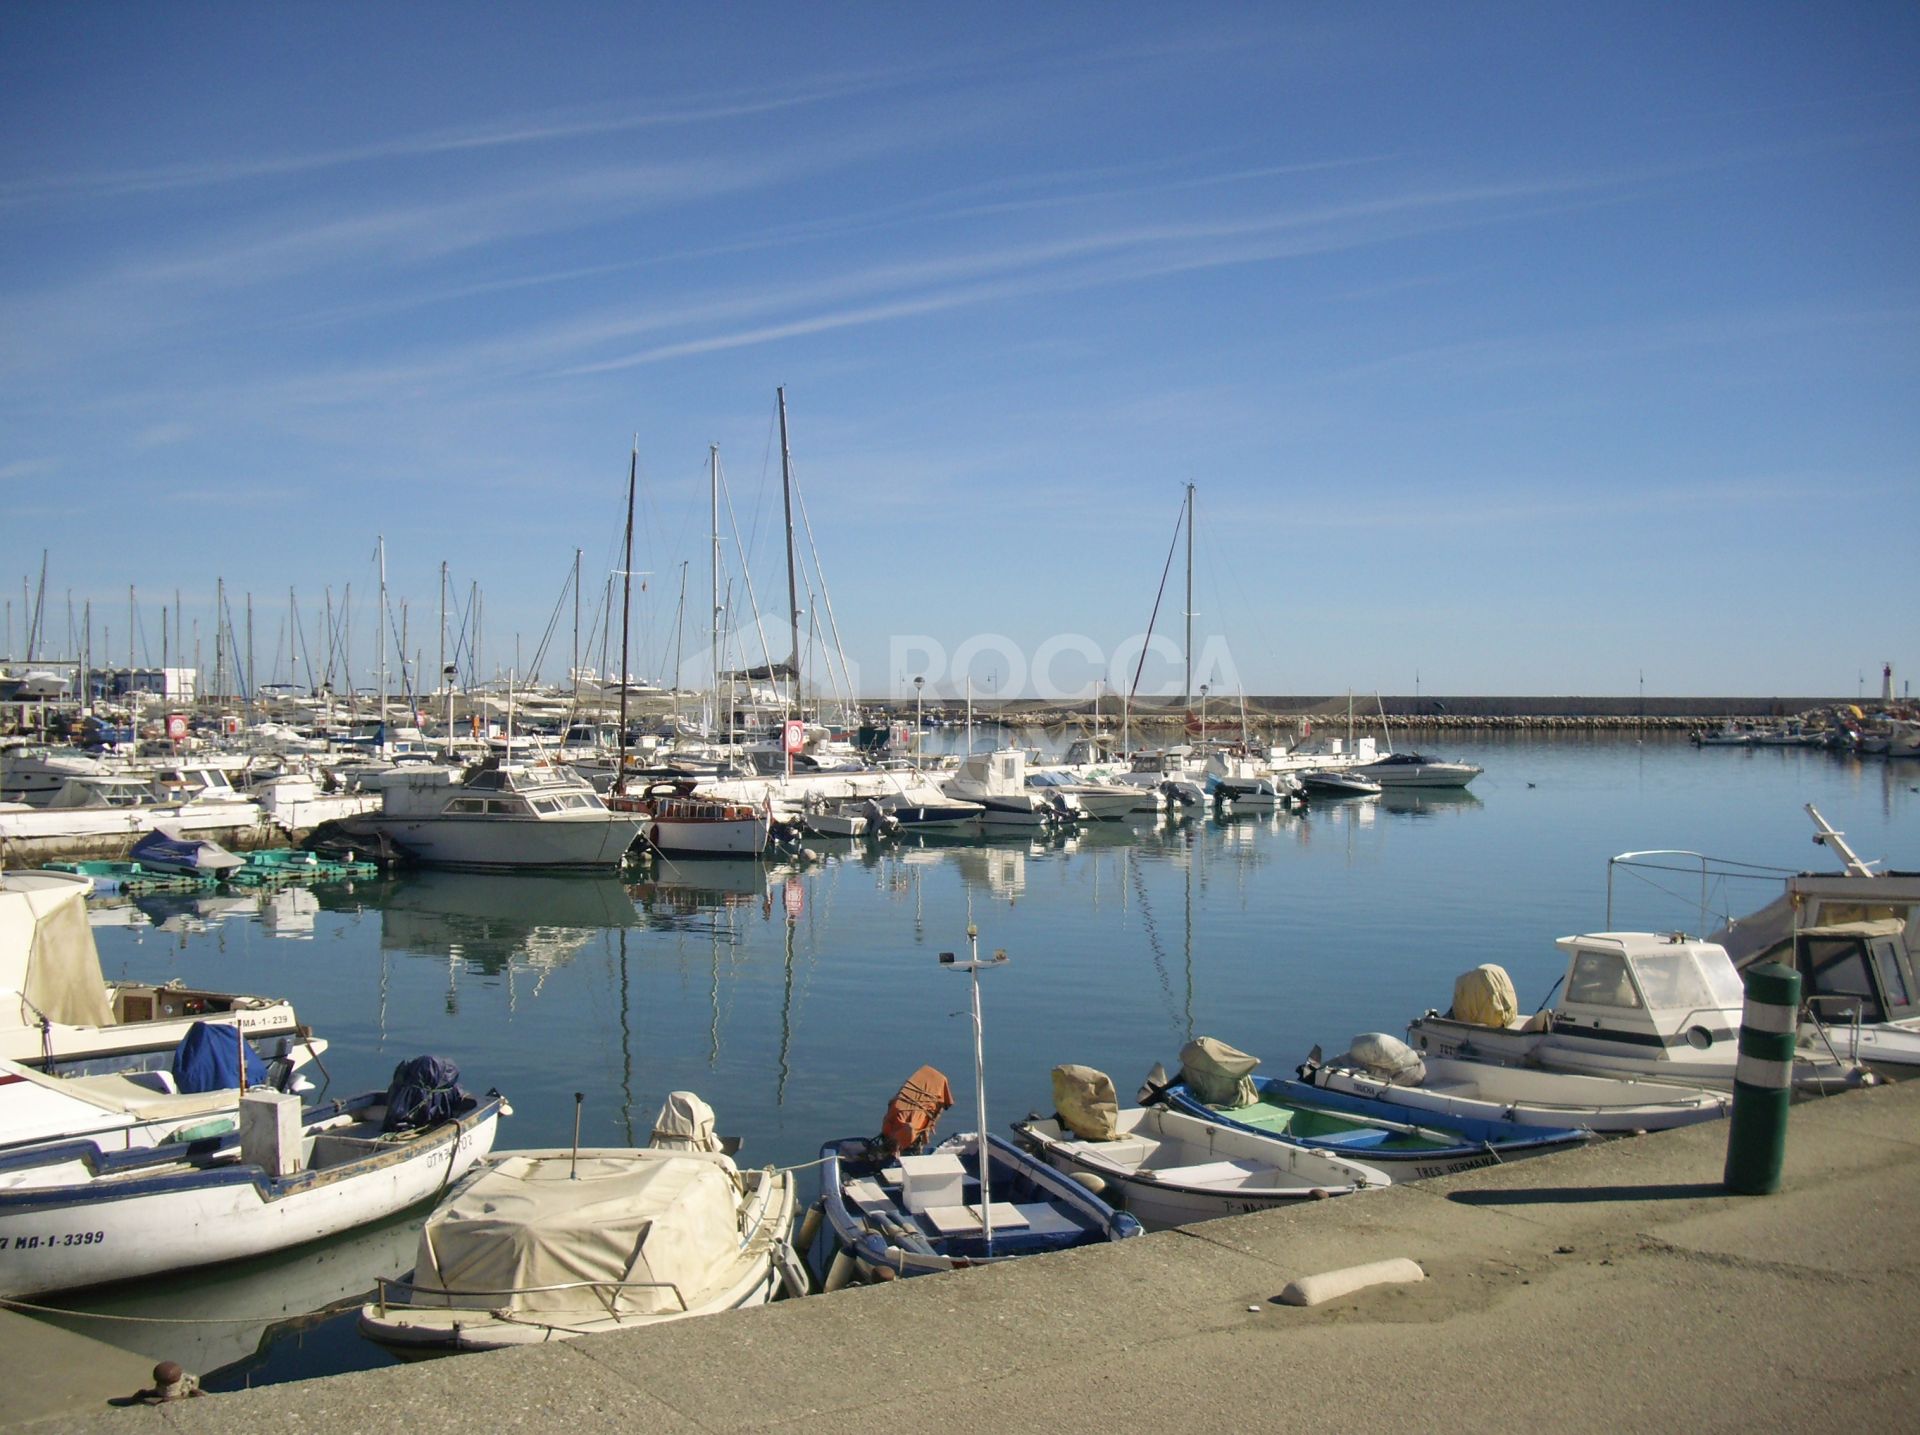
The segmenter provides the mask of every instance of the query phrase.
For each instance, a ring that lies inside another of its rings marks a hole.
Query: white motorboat
[[[1050,789],[1038,789],[1027,786],[1024,750],[1013,748],[965,757],[956,775],[944,783],[944,792],[951,798],[981,805],[981,819],[985,824],[1039,827],[1076,819],[1080,816],[1076,802]]]
[[[608,801],[616,812],[633,815],[642,823],[641,838],[648,847],[669,857],[737,857],[758,855],[767,847],[772,821],[771,804],[756,806],[699,794],[688,780],[653,784],[639,796],[613,795]]]
[[[67,872],[0,872],[0,1058],[64,1072],[110,1072],[164,1066],[195,1022],[237,1026],[263,1061],[285,1060],[295,1067],[308,1059],[317,1045],[298,1023],[292,1004],[280,999],[198,990],[179,985],[104,979],[87,910],[91,879]]]
[[[805,1274],[790,1246],[796,1184],[791,1171],[740,1170],[712,1133],[712,1111],[690,1093],[672,1093],[649,1148],[507,1151],[482,1164],[458,1185],[422,1229],[411,1278],[380,1286],[377,1300],[361,1307],[360,1330],[376,1342],[401,1348],[492,1349],[639,1327],[768,1302],[780,1289],[805,1294]],[[670,1118],[676,1134],[662,1136]]]
[[[1832,1052],[1844,1060],[1859,1060],[1880,1077],[1898,1080],[1920,1074],[1920,934],[1920,873],[1875,872],[1846,845],[1844,836],[1808,805],[1818,830],[1815,839],[1842,859],[1844,872],[1786,876],[1781,897],[1713,934],[1739,970],[1767,960],[1796,968],[1802,979],[1801,1046],[1817,1054]],[[1662,859],[1699,854],[1634,854],[1614,859],[1628,865],[1641,856]]]
[[[608,869],[618,866],[646,824],[639,814],[611,811],[591,785],[563,766],[484,766],[462,774],[453,769],[400,767],[380,777],[381,811],[361,819],[407,854],[428,865],[490,870],[551,869]]]
[[[1385,1068],[1366,1054],[1395,1041],[1375,1033],[1357,1039],[1351,1052],[1322,1063],[1317,1048],[1300,1072],[1302,1079],[1323,1090],[1387,1102],[1405,1109],[1409,1120],[1429,1117],[1508,1121],[1527,1126],[1586,1129],[1601,1134],[1624,1134],[1660,1130],[1725,1117],[1732,1101],[1728,1094],[1691,1086],[1624,1077],[1592,1076],[1433,1056]]]
[[[1424,1057],[1448,1057],[1612,1077],[1643,1077],[1665,1082],[1729,1089],[1734,1077],[1745,989],[1724,947],[1675,934],[1607,932],[1564,937],[1557,944],[1568,955],[1568,970],[1556,1004],[1523,1021],[1518,1018],[1511,980],[1503,969],[1489,963],[1462,975],[1455,985],[1453,1005],[1446,1014],[1431,1010],[1410,1024],[1408,1041]],[[1804,1053],[1795,1070],[1796,1086],[1823,1090],[1855,1080],[1842,1063]]]
[[[1088,1098],[1059,1100],[1068,1109],[1048,1118],[1031,1118],[1014,1126],[1020,1141],[1054,1167],[1151,1228],[1162,1228],[1387,1186],[1392,1180],[1379,1169],[1338,1156],[1309,1150],[1159,1106],[1115,1110],[1111,1081],[1088,1068],[1056,1068],[1055,1092],[1060,1099],[1063,1071],[1068,1081],[1093,1088]]]
[[[1205,770],[1207,787],[1216,802],[1231,802],[1237,810],[1272,810],[1293,805],[1298,799],[1302,784],[1291,774],[1279,774],[1264,766],[1259,760],[1236,752],[1216,750],[1208,755]]]
[[[1349,770],[1389,788],[1464,788],[1484,770],[1471,763],[1442,760],[1411,752],[1387,754],[1370,763],[1357,764]]]
[[[1026,780],[1029,786],[1045,793],[1071,799],[1079,815],[1093,821],[1120,821],[1142,809],[1142,793],[1147,793],[1152,799],[1146,810],[1157,811],[1164,800],[1152,790],[1091,781],[1077,781],[1063,771],[1029,772]]]
[[[498,1094],[458,1100],[452,1113],[416,1128],[390,1129],[387,1113],[400,1096],[397,1088],[302,1112],[297,1096],[259,1089],[239,1098],[239,1138],[102,1155],[76,1143],[0,1154],[0,1295],[17,1297],[145,1276],[278,1250],[371,1223],[431,1198],[489,1150],[506,1103]]]
[[[953,827],[978,824],[983,818],[986,810],[983,804],[953,796],[927,780],[905,782],[894,790],[869,798],[868,807],[873,814],[892,819],[900,828]]]
[[[1331,768],[1302,770],[1297,774],[1298,779],[1307,793],[1313,796],[1341,798],[1379,796],[1383,790],[1382,783],[1355,770]]]

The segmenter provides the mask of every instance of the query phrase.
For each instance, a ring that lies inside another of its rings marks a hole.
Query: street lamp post
[[[916,772],[920,770],[920,752],[924,734],[922,719],[922,698],[925,679],[923,675],[918,675],[913,679],[916,692],[916,718],[913,742],[914,754],[914,764]]]

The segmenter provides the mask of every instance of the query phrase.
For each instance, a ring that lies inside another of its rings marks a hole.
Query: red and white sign
[[[179,741],[186,738],[188,731],[188,723],[185,714],[173,713],[166,716],[166,736],[173,741]]]
[[[783,746],[786,753],[797,753],[803,750],[805,743],[805,734],[804,723],[799,720],[787,720],[784,724]]]

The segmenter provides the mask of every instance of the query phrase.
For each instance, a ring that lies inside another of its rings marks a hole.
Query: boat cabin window
[[[1802,939],[1801,967],[1807,978],[1808,996],[1840,996],[1859,999],[1860,1020],[1865,1023],[1878,1023],[1886,1019],[1872,980],[1865,944],[1857,939],[1807,937]],[[1845,1007],[1844,1003],[1822,1003],[1814,1009],[1823,1019],[1837,1018]]]
[[[512,799],[489,799],[486,803],[486,810],[489,815],[498,815],[521,816],[526,815],[526,807],[523,802]]]
[[[1727,981],[1717,985],[1711,981],[1711,968],[1704,970],[1695,953],[1682,947],[1668,951],[1638,955],[1633,964],[1639,985],[1650,1008],[1691,1012],[1711,1008],[1741,1008],[1744,1002],[1744,992],[1731,968],[1724,973]]]
[[[1894,1020],[1901,1019],[1911,1014],[1907,1009],[1913,1005],[1913,999],[1898,944],[1893,938],[1878,938],[1869,943],[1875,970],[1878,974],[1883,998]]]
[[[497,769],[490,769],[475,773],[463,784],[470,789],[477,791],[498,791],[504,788],[504,774]]]
[[[531,803],[534,812],[541,814],[554,814],[560,810],[561,805],[558,800],[548,797],[534,798]]]
[[[1624,956],[1611,952],[1582,950],[1576,954],[1571,966],[1567,984],[1567,1001],[1572,1004],[1636,1008],[1643,1004],[1636,992]]]
[[[486,804],[484,800],[476,798],[458,798],[450,801],[445,810],[450,814],[472,814],[483,813],[486,809]]]

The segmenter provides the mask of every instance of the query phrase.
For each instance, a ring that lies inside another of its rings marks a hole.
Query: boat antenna
[[[577,1091],[574,1093],[575,1105],[575,1115],[569,1180],[577,1180],[577,1165],[580,1142],[580,1134],[584,1093]]]
[[[631,453],[624,544],[622,629],[618,751],[616,772],[612,787],[613,794],[623,794],[625,790],[628,699],[628,654],[631,588],[632,535],[637,473],[637,436],[636,432]]]
[[[957,960],[955,952],[940,952],[938,960],[943,965],[969,973],[971,984],[971,1016],[974,1041],[978,1158],[980,1186],[980,1215],[983,1239],[987,1254],[991,1255],[992,1229],[988,1124],[985,1103],[984,1058],[979,980],[979,970],[1003,965],[1009,960],[1004,949],[996,950],[990,959],[982,960],[979,956],[976,925],[970,919],[967,929],[969,956],[965,962]]]

